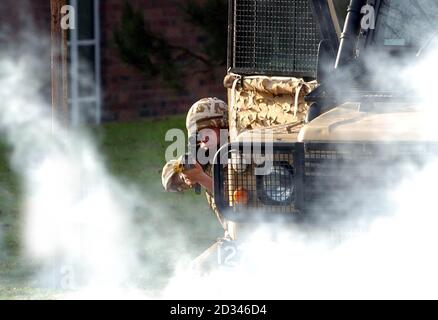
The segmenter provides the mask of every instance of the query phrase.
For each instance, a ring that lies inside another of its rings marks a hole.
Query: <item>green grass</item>
[[[99,137],[102,154],[111,173],[123,181],[134,184],[148,198],[162,205],[174,219],[184,227],[188,227],[186,237],[196,243],[207,240],[207,244],[201,242],[200,246],[208,245],[217,236],[221,235],[221,231],[212,212],[208,206],[204,195],[197,195],[190,191],[178,194],[164,192],[161,182],[161,171],[165,161],[165,151],[170,142],[165,142],[165,134],[169,129],[176,128],[185,131],[185,116],[176,116],[165,119],[150,120],[128,123],[117,123],[107,124],[99,128],[95,134]]]
[[[135,218],[139,223],[150,225],[142,235],[144,242],[139,245],[147,259],[151,257],[158,262],[160,275],[150,271],[148,275],[138,275],[145,282],[143,287],[147,287],[147,281],[153,278],[157,282],[164,284],[172,269],[172,264],[178,257],[181,246],[185,246],[192,258],[198,255],[223,233],[213,214],[208,206],[204,195],[197,195],[190,191],[180,194],[164,192],[161,185],[161,170],[165,162],[164,154],[169,142],[165,142],[165,133],[172,128],[185,129],[184,116],[176,116],[163,119],[157,119],[126,123],[111,123],[89,130],[97,143],[99,151],[110,173],[125,184],[134,185],[147,200],[153,201],[157,208],[151,209],[139,208]],[[20,191],[20,182],[17,175],[13,173],[8,163],[9,148],[0,142],[0,235],[3,239],[0,243],[0,299],[10,299],[47,298],[51,296],[53,289],[40,287],[31,284],[32,274],[34,266],[20,257]],[[164,240],[162,244],[149,246],[147,233],[153,228],[155,233],[161,234]],[[184,244],[177,243],[180,235],[184,236]]]
[[[0,141],[0,235],[3,235],[3,239],[0,239],[0,260],[6,256],[13,255],[18,250],[19,242],[16,236],[17,230],[17,225],[19,221],[20,191],[20,185],[18,177],[11,169],[8,161],[11,150],[3,141]]]

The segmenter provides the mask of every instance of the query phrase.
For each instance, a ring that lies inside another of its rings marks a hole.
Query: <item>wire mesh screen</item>
[[[320,36],[310,6],[309,0],[234,0],[234,24],[233,55],[232,68],[237,72],[249,74],[258,73],[272,75],[276,74],[314,77],[316,70],[317,53]]]
[[[293,217],[298,211],[297,206],[298,195],[296,190],[301,190],[299,167],[295,161],[299,158],[295,154],[293,147],[288,145],[260,150],[254,149],[247,149],[241,145],[233,145],[221,161],[221,165],[215,166],[215,197],[216,203],[223,213],[226,212],[229,220],[245,220],[260,217],[261,214],[267,214],[273,218],[279,215]]]
[[[239,221],[258,219],[261,214],[268,219],[272,217],[292,218],[317,217],[328,218],[332,221],[354,216],[388,213],[397,205],[393,192],[400,187],[400,183],[415,177],[433,159],[438,158],[438,145],[434,143],[392,143],[347,142],[343,143],[312,143],[274,144],[273,149],[250,150],[241,145],[231,145],[224,157],[220,157],[220,165],[215,165],[215,202],[228,220]],[[256,169],[265,164],[267,169],[264,175],[257,175]]]
[[[244,165],[240,163],[241,159],[254,159],[254,155],[251,157],[240,154],[237,159],[231,156],[227,170],[227,180],[226,178],[227,190],[226,199],[229,205],[236,212],[244,210],[253,211],[263,207],[270,212],[278,212],[285,213],[294,211],[293,190],[294,172],[292,154],[286,154],[277,152],[272,155],[261,155],[265,161],[271,164],[264,170],[265,163],[258,161],[244,161]],[[256,170],[257,168],[265,174],[257,174]]]
[[[362,214],[377,214],[388,212],[394,208],[393,196],[392,192],[399,187],[403,179],[408,179],[409,175],[414,174],[425,165],[430,157],[435,157],[438,153],[438,146],[432,145],[409,143],[342,143],[334,144],[308,143],[305,148],[304,173],[304,201],[306,211],[319,214],[323,212],[334,217],[344,217],[352,214],[357,215]]]

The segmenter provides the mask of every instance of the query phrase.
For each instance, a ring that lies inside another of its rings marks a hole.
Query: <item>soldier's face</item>
[[[209,150],[215,148],[219,145],[220,139],[220,129],[218,128],[208,128],[201,130],[198,134],[198,139],[200,147],[201,148],[205,150]]]

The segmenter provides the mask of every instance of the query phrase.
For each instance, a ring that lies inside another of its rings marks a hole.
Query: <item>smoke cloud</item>
[[[90,298],[144,298],[157,296],[157,290],[166,283],[166,278],[172,273],[174,264],[188,264],[193,255],[192,246],[180,222],[172,221],[172,210],[164,204],[159,203],[148,194],[142,194],[135,186],[117,179],[110,174],[98,152],[95,141],[81,128],[66,128],[52,118],[50,105],[45,97],[48,75],[41,67],[40,57],[49,43],[43,35],[36,41],[34,34],[22,33],[16,43],[0,51],[0,133],[11,147],[10,166],[19,177],[23,187],[21,236],[23,263],[37,265],[39,270],[33,282],[38,286],[47,287],[72,294],[67,297]],[[83,81],[89,81],[85,73]]]
[[[400,98],[384,102],[367,101],[361,104],[353,100],[344,108],[359,112],[355,118],[335,124],[329,130],[338,130],[338,140],[351,141],[352,137],[342,133],[342,126],[364,125],[363,120],[368,116],[372,117],[364,131],[370,140],[375,142],[372,152],[353,167],[344,163],[330,169],[336,174],[326,187],[324,201],[311,203],[314,215],[312,223],[303,225],[287,225],[283,222],[253,227],[254,231],[250,238],[242,244],[241,261],[235,268],[222,267],[210,273],[200,276],[181,271],[171,282],[164,293],[170,297],[241,299],[342,298],[380,299],[389,298],[437,299],[438,295],[436,270],[438,263],[435,247],[438,242],[438,225],[435,195],[438,166],[435,89],[438,55],[438,47],[431,42],[423,52],[411,54],[403,58],[388,51],[369,51],[358,58],[362,66],[353,68],[344,77],[366,88],[377,88],[383,92],[394,91]],[[341,102],[345,98],[347,86],[340,84],[331,87]],[[348,153],[352,158],[360,156],[359,149],[345,147],[334,151]],[[334,190],[340,185],[347,187],[340,192]],[[370,71],[375,77],[365,77],[365,71]],[[323,181],[317,178],[315,186]],[[424,39],[435,37],[425,34]],[[187,287],[193,288],[188,293]]]
[[[66,297],[90,298],[229,298],[438,298],[436,273],[438,262],[435,245],[438,241],[435,193],[438,174],[438,160],[433,153],[418,154],[421,166],[408,159],[393,164],[390,170],[381,172],[382,179],[391,182],[378,192],[379,198],[368,198],[364,205],[341,196],[332,199],[338,210],[348,213],[340,218],[322,214],[325,207],[315,204],[322,217],[310,225],[286,225],[283,221],[253,227],[251,237],[242,245],[242,262],[234,268],[220,267],[204,274],[193,272],[188,266],[193,254],[184,228],[177,223],[166,207],[110,175],[92,139],[84,133],[64,128],[51,118],[50,109],[41,94],[47,79],[36,58],[45,41],[32,36],[24,37],[25,46],[2,52],[0,56],[0,130],[12,147],[11,165],[22,179],[24,204],[22,237],[25,258],[38,261],[42,268],[37,277],[40,283],[53,285],[62,292],[74,292]],[[378,78],[409,89],[409,94],[422,97],[410,106],[404,102],[391,112],[406,108],[425,111],[416,124],[416,138],[432,141],[436,137],[434,88],[438,51],[429,48],[429,53],[419,64],[402,66],[383,54],[377,54],[364,65],[387,71]],[[362,180],[357,179],[371,174],[366,164],[357,168],[354,175],[344,177],[344,182],[360,189]],[[390,129],[406,130],[396,121],[388,121]],[[374,105],[371,111],[380,114],[379,105]],[[358,192],[355,200],[363,200],[363,193]],[[349,173],[347,168],[339,168],[339,172]],[[384,147],[378,153],[388,152]],[[157,282],[165,285],[163,291]],[[163,260],[162,255],[171,257]]]

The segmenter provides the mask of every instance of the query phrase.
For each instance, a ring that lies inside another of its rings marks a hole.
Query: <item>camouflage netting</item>
[[[245,130],[257,129],[280,125],[291,124],[296,124],[295,129],[299,130],[304,122],[308,106],[304,100],[304,96],[314,89],[317,85],[316,81],[306,82],[302,79],[294,78],[257,76],[251,77],[241,77],[235,74],[230,74],[225,77],[224,82],[225,87],[229,89],[230,105],[230,129],[237,129],[237,134]]]

